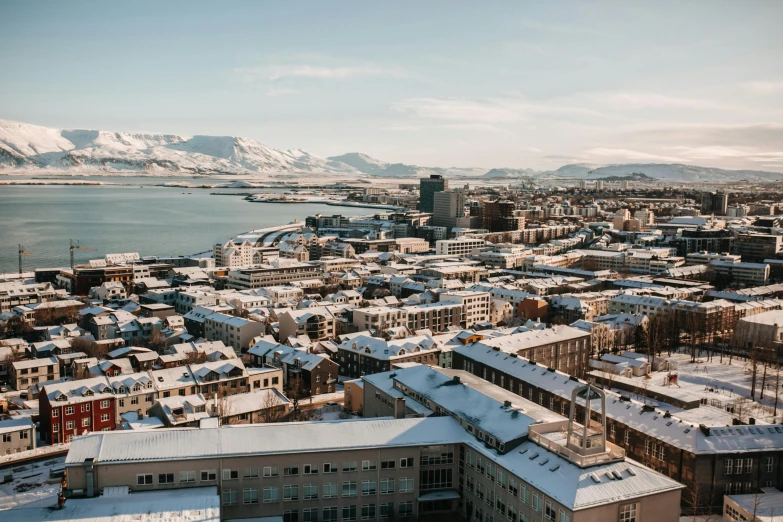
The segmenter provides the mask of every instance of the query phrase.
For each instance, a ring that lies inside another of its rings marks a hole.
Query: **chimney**
[[[144,418],[144,414],[142,410],[143,409],[137,409],[137,416],[138,420],[142,420]]]
[[[460,384],[461,382],[461,378],[459,376],[455,375],[452,379],[455,384]]]
[[[394,419],[404,419],[406,416],[406,411],[405,398],[401,397],[397,397],[399,398],[395,398],[394,405]]]
[[[510,408],[512,405],[511,401],[506,400],[505,402],[504,400],[504,407],[506,408]]]

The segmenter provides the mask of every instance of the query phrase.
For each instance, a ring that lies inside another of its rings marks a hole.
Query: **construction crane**
[[[31,256],[31,254],[24,249],[23,245],[19,244],[18,245],[18,262],[19,274],[21,278],[21,276],[23,272],[23,269],[22,256]]]
[[[91,251],[95,249],[81,245],[80,241],[75,241],[71,239],[70,242],[70,266],[72,271],[74,267],[74,249]]]

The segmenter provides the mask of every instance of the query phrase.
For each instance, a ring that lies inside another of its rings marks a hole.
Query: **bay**
[[[262,192],[248,189],[190,189],[157,187],[153,184],[175,181],[171,178],[139,178],[121,181],[140,184],[89,186],[47,185],[33,186],[0,186],[0,272],[12,272],[18,269],[17,243],[33,255],[23,258],[24,270],[48,267],[65,267],[69,265],[69,239],[79,240],[94,251],[76,250],[76,263],[103,257],[106,253],[137,252],[143,256],[158,255],[186,255],[210,250],[213,244],[224,241],[249,230],[304,220],[309,215],[315,214],[356,216],[374,214],[373,209],[332,206],[321,204],[274,204],[252,203],[237,195],[211,195],[210,192],[235,193]],[[103,177],[87,178],[97,181],[120,181]],[[263,192],[283,192],[283,190],[268,189]],[[189,182],[206,181],[187,178]]]

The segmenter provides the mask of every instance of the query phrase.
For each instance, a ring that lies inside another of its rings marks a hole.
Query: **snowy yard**
[[[17,508],[24,508],[47,507],[55,505],[57,501],[57,496],[60,486],[60,480],[50,478],[50,470],[54,467],[63,466],[66,456],[59,456],[51,459],[18,466],[6,466],[0,471],[0,475],[4,475],[9,470],[13,472],[13,480],[0,485],[0,510],[5,510]],[[1,514],[0,519],[6,519]]]
[[[708,353],[705,351],[692,362],[690,353],[683,351],[666,358],[676,362],[678,368],[671,373],[677,373],[677,384],[666,385],[668,372],[652,372],[647,387],[651,390],[663,390],[671,395],[696,396],[726,415],[726,408],[733,406],[747,423],[747,418],[752,417],[761,423],[775,423],[774,412],[776,377],[772,369],[768,369],[763,397],[761,399],[761,389],[763,373],[763,366],[759,364],[757,369],[756,402],[750,402],[752,370],[750,361],[735,358],[730,362],[726,355],[721,363],[719,354],[714,355],[712,361],[708,361]],[[783,397],[779,398],[777,418],[783,415]],[[645,379],[633,376],[633,382],[643,386]],[[678,409],[661,404],[662,409],[669,409],[673,414]],[[712,408],[700,408],[706,416]],[[716,415],[714,421],[720,416],[720,412],[715,411]],[[783,374],[779,383],[783,385]],[[648,403],[656,402],[648,399]],[[710,423],[710,419],[702,419]],[[695,417],[692,421],[699,422]]]

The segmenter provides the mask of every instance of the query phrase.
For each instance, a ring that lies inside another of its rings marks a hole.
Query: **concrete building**
[[[450,291],[439,294],[439,299],[441,303],[454,303],[462,305],[462,314],[461,323],[463,327],[469,328],[478,323],[486,323],[490,319],[491,297],[489,292],[469,291]]]
[[[486,245],[486,241],[482,239],[473,239],[465,237],[462,237],[457,239],[446,239],[436,241],[436,255],[443,256],[465,256],[470,255],[472,251],[477,249],[482,248]]]
[[[707,192],[702,194],[701,199],[701,210],[702,214],[707,214],[726,215],[728,203],[728,194],[717,192]]]
[[[312,341],[328,340],[335,338],[338,333],[338,323],[333,313],[329,308],[320,306],[311,308],[294,310],[287,310],[280,314],[278,318],[279,322],[279,337],[282,341],[292,336],[306,335]]]
[[[408,314],[405,309],[385,306],[381,307],[359,308],[353,310],[353,325],[357,331],[383,331],[389,328],[394,328],[408,325]]]
[[[752,233],[750,234],[739,234],[734,240],[732,249],[732,253],[736,254],[741,256],[743,261],[750,262],[761,262],[765,259],[770,258],[775,258],[777,254],[783,247],[783,236],[779,235]]]
[[[365,334],[360,334],[351,337],[342,342],[338,347],[337,359],[340,367],[340,375],[350,378],[357,378],[363,376],[391,370],[393,365],[408,362],[414,362],[422,364],[438,365],[440,349],[431,337],[427,335],[422,335],[401,339],[386,340]]]
[[[36,449],[36,430],[35,425],[29,417],[19,417],[0,421],[0,455],[8,455],[25,451]]]
[[[427,329],[436,333],[449,329],[451,327],[459,327],[462,321],[463,313],[462,305],[457,303],[445,302],[440,303],[434,303],[403,307],[407,314],[408,329],[412,331]]]
[[[269,264],[229,271],[228,286],[235,289],[256,289],[273,286],[285,285],[294,281],[317,279],[322,279],[323,273],[320,265],[314,264],[302,263],[289,259],[279,259],[273,261]]]
[[[465,209],[465,197],[462,191],[450,191],[436,192],[434,195],[434,208],[433,212],[432,225],[438,227],[444,227],[450,230],[455,227],[462,228],[468,228],[470,225],[470,216],[466,216]]]
[[[382,419],[353,422],[286,423],[179,430],[160,430],[93,434],[75,441],[66,460],[67,483],[65,497],[95,496],[106,487],[126,486],[136,495],[145,491],[216,486],[222,497],[222,520],[273,517],[283,520],[317,520],[327,522],[383,519],[403,521],[481,520],[512,516],[515,521],[541,519],[580,522],[613,520],[632,521],[644,512],[645,522],[667,522],[678,518],[681,485],[628,460],[609,444],[591,451],[557,440],[544,430],[550,425],[513,428],[520,442],[501,451],[453,417],[428,418]],[[577,431],[576,421],[566,424]]]
[[[213,341],[221,341],[225,344],[234,348],[237,352],[244,351],[250,347],[252,339],[257,336],[264,334],[265,327],[263,323],[251,320],[220,313],[214,313],[204,317],[204,334],[207,339]]]
[[[32,385],[60,379],[60,369],[59,362],[56,357],[49,357],[47,358],[35,359],[15,361],[11,363],[9,370],[9,382],[17,391],[23,391]]]

